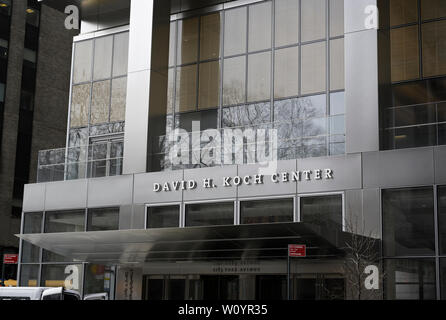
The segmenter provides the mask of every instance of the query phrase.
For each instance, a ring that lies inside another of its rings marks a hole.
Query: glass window
[[[313,44],[302,46],[302,62],[301,68],[302,72],[301,89],[301,94],[308,94],[322,92],[326,90],[326,42],[320,42]]]
[[[177,60],[177,64],[179,65],[191,63],[197,61],[198,51],[198,31],[199,21],[198,17],[193,17],[195,18],[191,18],[178,21],[178,37]]]
[[[179,220],[180,210],[179,206],[164,206],[160,207],[147,207],[147,229],[154,228],[175,228],[179,227]]]
[[[446,2],[442,0],[421,0],[421,6],[422,20],[427,20],[446,17]]]
[[[423,125],[421,126],[417,126],[405,128],[399,128],[395,130],[395,146],[397,149],[406,148],[410,148],[428,146],[432,146],[437,144],[437,125]]]
[[[70,262],[73,260],[66,257],[55,253],[47,250],[43,249],[42,261],[45,262]]]
[[[36,287],[38,286],[37,279],[38,281],[39,270],[40,266],[38,265],[23,265],[23,263],[20,267],[20,286],[25,287]]]
[[[43,213],[41,212],[37,212],[35,213],[24,213],[23,234],[37,233],[41,233],[42,225],[42,221]]]
[[[70,290],[75,290],[79,292],[81,291],[83,278],[83,270],[82,265],[73,264],[71,265],[42,265],[41,286],[48,287],[63,287]]]
[[[446,300],[446,258],[442,258],[441,260],[440,258],[440,274],[441,292],[441,298],[442,300]]]
[[[278,47],[293,44],[297,44],[299,41],[299,0],[275,0],[275,46]]]
[[[90,121],[91,124],[96,124],[109,122],[109,117],[110,95],[110,80],[106,80],[108,81],[104,81],[93,83],[92,96],[91,110]]]
[[[174,109],[175,89],[175,68],[170,68],[168,72],[168,83],[167,102],[167,114],[172,114]]]
[[[110,117],[110,122],[124,121],[125,119],[126,100],[127,84],[127,77],[121,77],[123,78],[113,79],[112,82],[112,89]]]
[[[343,92],[336,92],[338,93],[334,93],[330,94],[330,115],[338,115],[345,114],[345,93]]]
[[[176,46],[177,38],[176,40],[177,25],[176,21],[170,23],[170,27],[169,44],[169,67],[175,66],[176,52]]]
[[[337,229],[342,230],[343,223],[342,219],[343,211],[342,195],[328,195],[324,196],[300,197],[300,216],[301,222],[314,224],[322,226],[332,227]]]
[[[338,135],[345,134],[345,116],[343,115],[336,115],[338,116],[334,116],[330,117],[330,135]]]
[[[76,43],[75,47],[73,77],[73,83],[78,83],[82,82],[91,81],[92,75],[92,68],[93,46],[93,41],[91,40],[89,41],[85,41]]]
[[[119,214],[120,210],[119,206],[114,208],[102,208],[88,209],[88,218],[87,231],[102,231],[115,230],[119,230]]]
[[[177,73],[176,98],[176,110],[180,112],[191,111],[196,110],[197,84],[197,65],[187,66],[181,67],[177,69]]]
[[[79,232],[85,231],[85,210],[62,211],[46,212],[45,219],[45,233]]]
[[[248,47],[250,52],[263,50],[271,47],[271,18],[272,6],[271,2],[266,2],[258,4],[249,6],[249,35],[248,39],[249,39]]]
[[[425,255],[434,254],[435,250],[434,231],[434,205],[433,192],[432,188],[409,188],[405,189],[384,190],[382,195],[383,201],[383,234],[384,256],[392,256]]]
[[[78,85],[73,87],[72,92],[72,101],[70,113],[70,128],[77,127],[83,127],[88,125],[88,115],[90,103],[91,84],[86,84],[82,85]]]
[[[223,105],[233,105],[243,103],[245,102],[245,84],[246,64],[246,60],[245,56],[241,56],[243,57],[238,57],[224,60],[224,67],[223,94]]]
[[[438,188],[438,213],[439,233],[440,254],[446,254],[446,186],[442,186]],[[446,291],[446,286],[445,289]]]
[[[432,123],[436,122],[436,105],[418,105],[420,106],[399,107],[394,109],[394,119],[395,123],[393,124],[397,127],[415,125],[418,124]]]
[[[270,103],[258,103],[256,104],[227,108],[223,108],[222,125],[224,128],[248,126],[248,127],[270,122]]]
[[[240,202],[240,224],[250,224],[273,223],[293,222],[294,218],[293,210],[294,204],[294,199],[275,199],[273,200],[245,201]]]
[[[330,90],[340,90],[344,89],[345,85],[344,66],[344,39],[330,40]]]
[[[114,36],[113,64],[113,77],[122,76],[127,74],[128,64],[129,37],[129,33],[128,32],[124,33],[121,33]]]
[[[330,37],[333,37],[340,36],[344,35],[344,0],[330,0]]]
[[[395,26],[418,22],[418,0],[390,0],[390,25]]]
[[[275,58],[274,91],[275,91],[274,96],[276,98],[281,98],[293,96],[297,96],[299,93],[299,47],[292,47],[275,51]]]
[[[247,96],[248,102],[252,102],[266,100],[270,100],[271,74],[271,52],[265,52],[263,53],[249,55],[248,60],[248,89]]]
[[[217,129],[218,111],[215,109],[212,110],[208,110],[196,112],[190,112],[176,115],[176,127],[182,128],[188,132],[192,132],[192,123],[195,121],[200,123],[200,132],[209,129]]]
[[[193,204],[189,204],[185,206],[186,211],[185,213],[186,227],[208,226],[227,225],[234,225],[234,202],[228,202],[226,203],[211,203]]]
[[[301,0],[302,20],[302,42],[312,41],[314,40],[325,39],[326,35],[326,0]]]
[[[224,42],[224,55],[227,56],[239,54],[246,52],[247,32],[247,7],[243,7],[239,8],[225,11],[225,19]]]
[[[435,259],[399,259],[395,260],[386,258],[384,266],[385,283],[384,284],[384,296],[386,300],[436,300]]]
[[[21,261],[23,263],[39,263],[40,261],[40,248],[28,242],[24,241],[22,242]]]
[[[95,40],[94,59],[94,73],[93,80],[98,80],[110,78],[111,74],[112,61],[113,45],[113,36],[99,38]]]
[[[199,66],[199,98],[198,105],[199,109],[204,109],[215,108],[219,106],[220,98],[220,65],[219,61],[212,61],[214,62],[201,63]]]
[[[83,293],[85,294],[108,293],[109,297],[114,293],[110,292],[114,282],[115,268],[109,266],[94,264],[86,264],[85,267],[85,283]]]
[[[394,29],[390,30],[391,36],[391,77],[393,82],[415,79],[419,77],[419,51],[418,30],[418,26],[410,26],[402,28]]]
[[[200,59],[201,61],[210,59],[214,59],[220,57],[220,44],[221,22],[221,13],[217,13],[208,15],[201,17],[200,32]]]
[[[423,75],[426,77],[442,75],[446,74],[446,21],[429,22],[422,25],[422,37],[423,59]]]

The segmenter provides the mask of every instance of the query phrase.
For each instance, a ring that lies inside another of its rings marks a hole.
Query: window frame
[[[164,203],[145,204],[144,213],[144,229],[147,230],[151,230],[154,228],[148,228],[148,221],[149,223],[148,214],[148,209],[150,208],[169,207],[177,206],[178,208],[178,219],[179,223],[178,228],[181,228],[182,222],[181,215],[182,217],[182,202],[175,202],[169,203]]]

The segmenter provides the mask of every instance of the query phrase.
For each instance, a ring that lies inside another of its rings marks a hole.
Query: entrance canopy
[[[24,240],[37,246],[71,259],[87,262],[110,265],[120,265],[160,261],[179,261],[261,259],[283,258],[287,256],[288,244],[305,244],[307,248],[307,258],[316,258],[341,256],[351,235],[336,228],[323,227],[302,223],[282,223],[278,224],[225,226],[157,229],[64,233],[26,234],[16,235]]]

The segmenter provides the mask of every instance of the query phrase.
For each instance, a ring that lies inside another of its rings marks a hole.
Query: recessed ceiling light
[[[25,10],[27,11],[25,12],[30,13],[34,13],[34,10],[30,8],[29,8]]]

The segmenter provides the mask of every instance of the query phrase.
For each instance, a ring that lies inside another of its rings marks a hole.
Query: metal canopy
[[[257,259],[286,258],[288,244],[306,244],[308,256],[317,258],[343,255],[343,249],[351,235],[332,228],[320,227],[302,223],[281,223],[277,224],[229,226],[180,228],[91,232],[40,234],[22,234],[17,236],[32,244],[71,259],[87,262],[105,264],[129,264],[160,261],[177,261]]]

